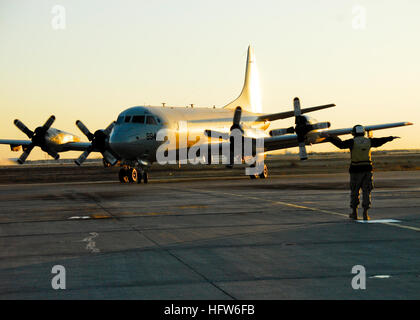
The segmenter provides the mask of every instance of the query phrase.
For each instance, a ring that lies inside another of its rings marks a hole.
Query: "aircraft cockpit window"
[[[143,124],[145,120],[145,116],[143,115],[141,116],[133,116],[132,122],[135,123],[139,123]]]
[[[160,123],[161,123],[161,121],[159,117],[156,117],[157,122]]]
[[[126,123],[130,122],[131,118],[131,116],[127,116],[126,115],[125,120]]]
[[[147,116],[146,119],[146,124],[156,125],[157,124],[155,118],[152,116]]]

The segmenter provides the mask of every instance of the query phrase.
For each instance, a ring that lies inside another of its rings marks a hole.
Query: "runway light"
[[[372,276],[368,278],[373,278],[384,279],[389,278],[392,276],[388,275],[374,275],[376,276]]]
[[[69,217],[68,220],[73,220],[86,219],[90,219],[90,217],[88,216],[71,216],[73,217]]]

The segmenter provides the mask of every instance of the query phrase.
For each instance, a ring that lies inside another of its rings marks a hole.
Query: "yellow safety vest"
[[[352,166],[365,165],[369,165],[372,163],[371,160],[371,139],[367,138],[361,136],[360,136],[353,138],[354,142],[353,147],[351,150],[351,162]]]

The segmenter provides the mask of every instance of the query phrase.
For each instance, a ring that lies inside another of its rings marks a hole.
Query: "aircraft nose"
[[[118,154],[123,157],[125,156],[125,152],[124,152],[127,148],[129,144],[129,142],[126,136],[120,131],[122,130],[114,130],[117,132],[113,132],[109,138],[109,144],[110,148]]]
[[[142,151],[142,143],[143,139],[138,135],[133,135],[128,131],[123,128],[115,128],[109,138],[109,145],[112,150],[118,154],[121,158],[126,159],[134,158],[139,155]]]

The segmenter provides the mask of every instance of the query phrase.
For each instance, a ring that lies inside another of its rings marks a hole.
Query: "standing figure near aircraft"
[[[352,208],[352,212],[349,216],[351,219],[358,220],[358,210],[360,191],[361,188],[363,192],[363,199],[362,206],[364,210],[363,215],[363,220],[370,220],[368,213],[368,211],[371,205],[371,192],[373,188],[373,182],[371,152],[371,147],[379,147],[388,142],[398,138],[392,136],[380,138],[365,138],[365,128],[361,125],[355,125],[352,130],[352,134],[354,138],[343,141],[335,135],[325,139],[341,149],[345,149],[349,148],[351,153],[351,162],[349,170],[350,176],[350,184],[351,194],[350,207]]]

